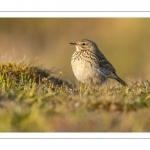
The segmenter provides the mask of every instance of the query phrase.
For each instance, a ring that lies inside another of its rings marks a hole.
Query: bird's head
[[[80,51],[85,50],[96,51],[94,50],[98,49],[96,44],[92,41],[87,39],[83,39],[79,41],[74,43],[69,43],[69,44],[77,46],[76,47],[76,51]]]

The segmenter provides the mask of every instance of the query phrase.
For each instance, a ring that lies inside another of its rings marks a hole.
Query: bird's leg
[[[80,97],[82,95],[86,95],[91,94],[92,89],[91,88],[89,85],[85,85],[84,83],[84,87],[82,82],[81,81],[79,87],[79,91]]]
[[[82,95],[83,91],[83,86],[81,81],[79,87],[79,91],[80,97]]]
[[[85,88],[84,95],[88,95],[91,91],[91,87],[89,85],[85,85],[85,86],[84,90]]]

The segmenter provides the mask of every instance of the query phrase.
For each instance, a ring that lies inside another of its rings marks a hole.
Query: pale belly
[[[94,86],[97,85],[95,86],[99,86],[105,82],[108,78],[107,79],[105,75],[103,75],[103,72],[101,72],[100,68],[96,67],[89,62],[85,62],[78,60],[75,61],[72,61],[71,63],[74,74],[77,79],[83,83]]]

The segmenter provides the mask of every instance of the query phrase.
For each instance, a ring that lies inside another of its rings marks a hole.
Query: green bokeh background
[[[0,56],[1,62],[6,62],[11,60],[16,61],[22,60],[24,57],[26,61],[31,62],[37,65],[41,65],[45,68],[50,69],[54,67],[55,76],[60,77],[60,71],[62,72],[61,77],[62,78],[70,82],[77,82],[72,72],[70,61],[72,55],[75,50],[74,46],[69,45],[69,42],[75,42],[81,39],[86,38],[95,41],[100,49],[111,63],[112,63],[117,71],[117,74],[122,78],[126,80],[135,78],[139,78],[143,80],[148,79],[149,81],[150,67],[150,18],[33,18],[0,18]]]

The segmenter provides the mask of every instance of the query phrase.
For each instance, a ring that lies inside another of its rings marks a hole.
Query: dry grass
[[[133,132],[150,131],[150,123],[149,119],[150,115],[149,111],[150,97],[150,84],[147,80],[143,82],[139,80],[132,83],[127,87],[123,87],[117,83],[112,85],[104,86],[99,90],[94,90],[88,91],[84,88],[79,89],[67,82],[51,76],[51,71],[49,71],[28,65],[19,63],[18,64],[11,62],[0,65],[0,104],[0,131],[20,131],[18,132],[36,131],[73,132],[106,132],[110,131],[121,132]]]

